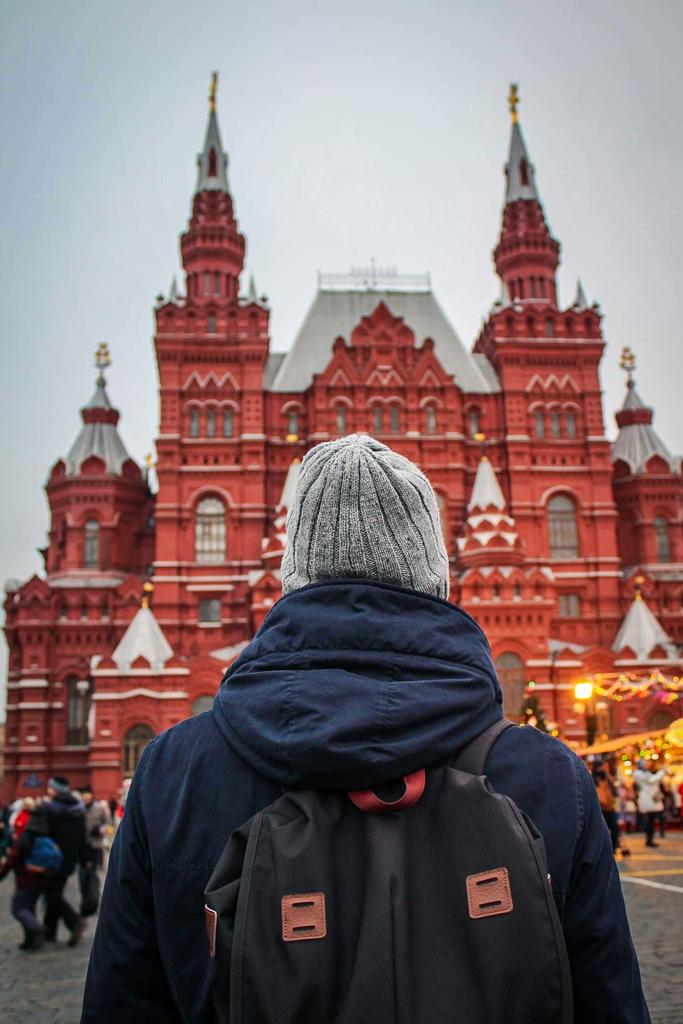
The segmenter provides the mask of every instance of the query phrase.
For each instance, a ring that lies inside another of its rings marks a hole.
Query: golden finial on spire
[[[645,581],[645,577],[641,575],[636,576],[634,581],[635,585],[634,600],[637,601],[642,601],[642,588]]]
[[[101,342],[95,352],[95,367],[99,370],[98,383],[104,384],[104,377],[103,372],[111,363],[111,359],[107,343]]]
[[[143,592],[141,600],[141,608],[149,608],[150,604],[150,599],[154,589],[154,585],[150,581],[146,581],[143,585]]]
[[[620,367],[627,372],[627,382],[628,386],[631,386],[633,382],[633,374],[636,368],[636,357],[629,346],[622,347],[620,362]]]
[[[517,124],[519,120],[517,110],[520,101],[519,94],[518,83],[511,83],[508,95],[508,101],[512,123]]]
[[[148,470],[151,470],[155,465],[153,456],[151,452],[148,452],[145,456],[145,463]]]
[[[218,79],[218,72],[214,71],[211,76],[210,92],[209,97],[209,105],[211,114],[216,112],[216,98]]]

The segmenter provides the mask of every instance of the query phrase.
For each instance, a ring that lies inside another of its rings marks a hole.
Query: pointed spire
[[[220,191],[228,193],[229,189],[227,176],[228,160],[227,153],[223,151],[216,111],[216,96],[218,73],[213,71],[209,101],[209,114],[203,150],[197,157],[198,175],[195,192],[210,191]]]
[[[168,297],[168,301],[173,304],[177,303],[179,297],[178,293],[176,277],[175,274],[172,279],[169,291]]]
[[[657,618],[642,597],[640,586],[637,582],[633,601],[618,632],[612,647],[613,651],[618,652],[626,648],[630,649],[636,656],[637,660],[647,660],[652,652],[657,647],[664,647],[669,657],[676,657],[677,652],[675,646]]]
[[[517,83],[511,83],[508,101],[510,107],[512,126],[508,159],[505,168],[507,182],[506,195],[506,204],[521,199],[530,199],[541,202],[535,183],[535,170],[529,158],[519,121],[517,107],[520,101]]]
[[[253,274],[251,274],[249,280],[248,299],[252,302],[257,302],[257,291]]]
[[[476,511],[483,512],[488,509],[495,508],[502,512],[505,508],[506,503],[496,475],[491,463],[487,456],[482,456],[477,469],[471,497],[467,507],[469,513]]]
[[[580,311],[586,310],[588,308],[588,304],[583,286],[580,277],[577,280],[577,287],[576,296],[573,305],[573,309]]]
[[[517,112],[519,97],[517,85],[513,84],[508,98],[512,116],[512,123],[508,159],[505,165],[506,186],[502,225],[498,243],[494,251],[494,263],[499,277],[506,283],[509,296],[514,304],[520,301],[557,307],[557,289],[555,277],[559,260],[560,245],[551,235],[545,216],[535,179],[535,169],[529,158]]]

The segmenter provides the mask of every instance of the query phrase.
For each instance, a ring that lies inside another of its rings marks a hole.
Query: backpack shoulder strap
[[[505,718],[501,718],[461,749],[452,763],[452,767],[470,774],[477,775],[483,775],[487,758],[492,747],[501,734],[510,727],[515,727],[513,723]]]

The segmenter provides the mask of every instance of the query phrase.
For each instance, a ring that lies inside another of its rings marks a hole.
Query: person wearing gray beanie
[[[356,434],[330,442],[321,443],[307,453],[301,464],[297,480],[295,497],[287,518],[287,542],[282,564],[282,582],[284,594],[318,581],[355,578],[393,584],[447,599],[449,591],[449,566],[435,494],[427,478],[417,466],[372,437]]]

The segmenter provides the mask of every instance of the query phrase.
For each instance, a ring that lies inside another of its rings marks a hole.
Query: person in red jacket
[[[24,939],[18,948],[24,951],[35,951],[41,948],[44,940],[44,930],[40,925],[35,913],[36,905],[41,894],[45,892],[47,878],[43,872],[32,870],[27,862],[31,856],[36,839],[40,836],[48,836],[48,824],[46,812],[39,804],[30,814],[21,834],[15,838],[14,842],[7,855],[0,864],[0,881],[11,871],[15,873],[15,891],[12,898],[11,909],[12,914],[21,925],[24,932]]]

